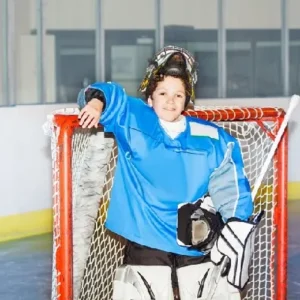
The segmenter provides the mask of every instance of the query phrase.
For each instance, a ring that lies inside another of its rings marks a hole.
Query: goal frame
[[[53,182],[59,182],[58,186],[53,185],[53,198],[54,204],[59,200],[59,213],[53,214],[59,218],[54,220],[54,229],[59,230],[59,234],[54,234],[55,244],[60,246],[56,250],[56,258],[55,258],[57,273],[57,294],[60,300],[73,300],[73,253],[72,198],[72,138],[74,130],[80,126],[77,114],[66,114],[58,113],[53,116],[54,127],[59,127],[56,149],[57,148],[56,168],[59,164],[59,172],[53,173]],[[277,199],[274,209],[274,223],[276,226],[275,238],[276,244],[276,295],[274,300],[285,300],[287,297],[287,241],[288,237],[287,218],[287,191],[288,147],[288,134],[286,130],[279,144],[276,154],[276,169],[281,171],[277,172]],[[248,107],[240,108],[218,108],[189,111],[184,114],[216,122],[221,122],[253,121],[262,125],[264,121],[276,121],[278,130],[283,120],[285,114],[284,110],[275,108],[254,108]]]

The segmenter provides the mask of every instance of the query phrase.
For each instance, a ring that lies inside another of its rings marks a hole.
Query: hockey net
[[[106,216],[117,158],[117,148],[113,136],[108,136],[100,129],[81,129],[78,123],[77,110],[65,109],[50,116],[46,126],[51,137],[53,170],[53,194],[54,210],[52,300],[78,299],[85,300],[111,300],[114,269],[122,263],[125,241],[106,230],[104,224]],[[285,134],[271,163],[254,201],[255,212],[265,209],[265,214],[256,237],[254,254],[250,271],[251,279],[243,294],[243,299],[272,299],[282,300],[286,298],[287,211],[286,204],[287,168],[287,138]],[[221,126],[238,139],[242,150],[246,173],[252,187],[260,173],[262,167],[284,115],[284,110],[273,108],[228,108],[224,107],[204,108],[199,107],[192,111],[188,111],[186,114],[214,122]]]

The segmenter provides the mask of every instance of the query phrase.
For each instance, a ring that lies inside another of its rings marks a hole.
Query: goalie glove
[[[219,265],[226,258],[229,264],[226,267],[226,272],[228,272],[227,279],[230,284],[241,290],[244,288],[249,279],[249,267],[253,252],[255,233],[259,220],[256,222],[248,222],[235,219],[230,219],[225,225],[211,251],[211,259],[213,263]],[[222,273],[225,270],[221,270]]]
[[[208,253],[210,251],[219,235],[221,230],[223,226],[223,222],[221,216],[215,209],[211,200],[210,196],[207,194],[193,203],[183,203],[178,206],[177,233],[177,240],[178,244],[184,246],[193,248],[198,250],[204,253]]]

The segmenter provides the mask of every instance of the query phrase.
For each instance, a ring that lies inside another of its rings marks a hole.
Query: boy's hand
[[[90,128],[94,127],[97,128],[98,126],[103,107],[103,103],[97,99],[92,99],[92,100],[88,102],[85,106],[80,112],[78,116],[79,120],[80,120],[79,125],[83,128]]]

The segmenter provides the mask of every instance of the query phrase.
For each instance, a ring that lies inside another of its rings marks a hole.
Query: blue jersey
[[[244,168],[239,145],[237,140],[213,123],[191,117],[186,117],[186,129],[174,139],[170,138],[164,131],[154,110],[140,99],[128,96],[122,87],[114,83],[95,83],[88,87],[102,91],[105,98],[105,109],[101,116],[100,122],[108,132],[113,132],[118,144],[118,158],[106,223],[107,228],[129,240],[153,248],[182,255],[195,256],[204,255],[199,251],[190,249],[177,243],[177,210],[180,203],[194,202],[205,194],[209,192],[215,208],[219,211],[225,221],[232,216],[246,221],[252,213],[253,207],[249,183],[244,172]],[[80,106],[85,105],[83,90],[78,97]]]

